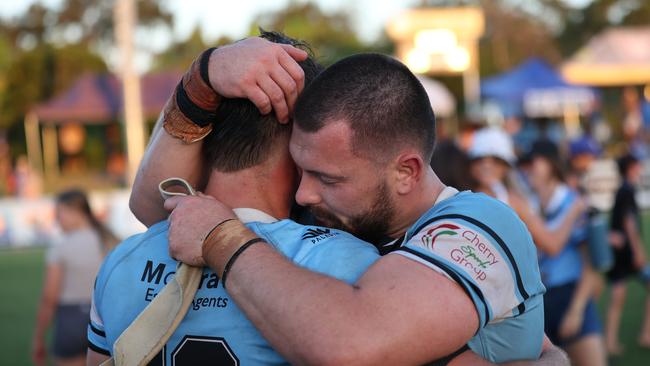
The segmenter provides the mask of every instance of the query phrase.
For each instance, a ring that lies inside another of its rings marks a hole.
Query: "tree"
[[[195,58],[203,51],[208,48],[228,44],[234,41],[227,37],[222,37],[213,42],[205,42],[202,37],[200,28],[196,27],[189,37],[184,40],[173,43],[164,51],[156,55],[152,67],[153,70],[161,70],[176,69],[183,70],[187,69]]]
[[[310,2],[304,3],[291,2],[287,8],[274,12],[257,16],[250,27],[250,35],[259,35],[258,26],[268,30],[281,31],[289,36],[303,39],[311,45],[321,63],[328,65],[343,57],[356,53],[372,50],[377,50],[377,45],[366,45],[358,38],[351,25],[351,20],[348,14],[342,11],[326,14],[315,4]],[[384,49],[386,45],[381,45]]]

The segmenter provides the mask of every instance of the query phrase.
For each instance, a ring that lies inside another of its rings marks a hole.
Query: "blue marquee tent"
[[[481,83],[481,95],[483,100],[495,103],[500,107],[504,115],[527,115],[532,117],[553,116],[561,116],[565,114],[567,106],[573,106],[581,113],[586,112],[592,105],[596,98],[595,91],[591,88],[569,84],[562,77],[553,67],[546,62],[538,58],[531,58],[512,70],[496,76],[483,79]]]

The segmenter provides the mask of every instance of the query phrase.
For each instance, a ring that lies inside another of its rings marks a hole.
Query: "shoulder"
[[[272,224],[257,224],[250,228],[266,239],[279,251],[295,263],[311,270],[332,276],[347,282],[354,282],[375,261],[379,258],[378,250],[372,245],[344,231],[323,227],[301,225],[290,220],[283,220]]]
[[[136,234],[126,239],[116,246],[106,257],[97,275],[95,290],[101,295],[101,290],[116,269],[128,262],[127,259],[134,255],[142,251],[151,252],[155,250],[167,250],[167,235],[168,225],[167,221],[162,221],[150,227],[146,232]]]
[[[270,224],[258,224],[248,226],[259,235],[263,237],[281,251],[285,251],[293,252],[297,250],[309,250],[317,247],[332,251],[337,250],[363,249],[371,251],[376,251],[372,245],[344,231],[324,227],[299,224],[291,220],[287,219]]]
[[[488,321],[510,313],[516,315],[519,310],[515,309],[520,303],[532,295],[543,291],[538,269],[536,250],[527,229],[512,209],[498,201],[481,194],[461,193],[435,206],[408,231],[404,246],[396,252],[443,273],[465,287],[480,308],[483,321]]]
[[[458,194],[434,206],[419,219],[409,230],[409,236],[425,231],[430,231],[440,223],[444,222],[450,225],[462,228],[468,225],[483,231],[495,240],[500,241],[502,236],[523,235],[527,233],[526,227],[512,208],[502,202],[482,193],[475,193],[467,191]]]

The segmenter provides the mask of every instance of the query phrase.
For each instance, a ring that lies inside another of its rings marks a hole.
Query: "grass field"
[[[35,313],[39,299],[42,284],[44,253],[44,249],[23,249],[19,250],[0,250],[0,289],[2,294],[0,298],[0,366],[12,366],[31,365],[29,353]],[[639,348],[636,341],[643,314],[643,310],[645,295],[640,283],[632,281],[629,286],[628,297],[622,322],[621,337],[622,341],[626,347],[625,355],[611,360],[611,366],[645,366],[650,365],[650,350]],[[650,233],[650,214],[646,214],[644,222],[644,233]],[[604,295],[600,305],[601,313],[604,308],[608,294]],[[650,255],[650,245],[646,239],[647,251]]]

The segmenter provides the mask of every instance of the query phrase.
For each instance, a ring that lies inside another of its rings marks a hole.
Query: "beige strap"
[[[118,338],[113,347],[113,358],[101,364],[103,366],[120,366],[147,365],[160,351],[167,342],[186,314],[198,288],[203,270],[202,268],[194,267],[179,263],[174,277]],[[176,195],[196,195],[195,191],[188,182],[180,178],[171,178],[163,181],[159,184],[159,189],[164,199]],[[168,190],[175,186],[180,186],[188,193],[182,193]]]

